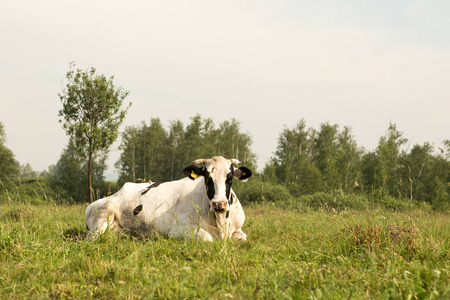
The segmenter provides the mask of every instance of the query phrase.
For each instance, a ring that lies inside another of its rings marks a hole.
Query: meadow
[[[385,209],[341,210],[303,206],[292,208],[277,207],[273,204],[251,204],[244,207],[247,217],[243,230],[248,234],[248,242],[218,241],[211,243],[163,238],[141,239],[125,235],[105,234],[92,243],[85,240],[84,212],[86,205],[24,204],[11,202],[0,204],[0,299],[46,299],[50,298],[73,299],[279,299],[450,299],[450,219],[448,214],[416,209],[400,212]]]

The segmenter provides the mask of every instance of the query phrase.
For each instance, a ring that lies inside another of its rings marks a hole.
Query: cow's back
[[[189,215],[195,216],[197,213],[196,209],[202,205],[204,193],[204,185],[201,184],[201,180],[195,181],[186,178],[177,181],[152,184],[140,190],[135,200],[129,201],[121,201],[119,205],[120,214],[118,220],[122,227],[130,229],[132,231],[144,236],[148,236],[156,233],[168,236],[174,225],[183,221]]]

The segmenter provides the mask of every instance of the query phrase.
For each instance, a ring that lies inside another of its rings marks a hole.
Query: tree
[[[208,158],[217,155],[238,159],[249,168],[256,168],[255,155],[250,148],[252,141],[250,135],[240,132],[239,122],[232,120],[223,122],[216,130],[213,120],[209,118],[204,119],[199,115],[195,115],[185,129],[182,122],[178,120],[170,122],[169,130],[165,129],[158,118],[152,118],[149,126],[144,122],[139,126],[127,127],[122,135],[122,142],[120,148],[123,152],[115,166],[121,170],[119,184],[129,181],[151,180],[156,181],[167,181],[179,179],[183,176],[183,169],[194,160],[200,158]]]
[[[338,146],[337,140],[338,130],[338,125],[330,125],[329,123],[321,124],[320,130],[316,136],[314,140],[314,148],[313,155],[315,164],[320,171],[322,175],[323,185],[326,190],[330,191],[339,188],[339,174],[340,170],[337,170],[336,160],[335,155],[337,154]]]
[[[28,162],[27,164],[21,165],[20,168],[20,177],[23,178],[33,178],[38,177],[38,172],[34,171],[32,167]]]
[[[339,189],[349,191],[354,188],[354,181],[358,175],[358,171],[360,166],[360,157],[361,153],[348,127],[344,127],[343,131],[339,131],[339,126],[327,123],[321,124],[319,132],[311,128],[307,129],[305,121],[301,120],[293,129],[284,129],[279,138],[277,150],[275,156],[265,168],[263,177],[269,179],[277,178],[279,183],[287,186],[290,192],[295,196],[314,193],[322,190],[328,192]]]
[[[20,171],[19,170],[19,164],[14,157],[14,153],[8,148],[4,145],[6,142],[6,133],[3,125],[0,121],[0,180],[10,179],[19,176]]]
[[[448,181],[450,173],[450,164],[442,154],[435,156],[432,155],[433,149],[432,145],[427,142],[422,145],[414,145],[410,153],[403,155],[400,160],[400,164],[402,173],[402,177],[404,196],[410,200],[425,201],[436,205],[441,205],[449,201],[448,190]]]
[[[191,162],[196,159],[201,158],[210,157],[215,154],[215,146],[216,140],[213,120],[209,118],[204,119],[198,114],[191,118],[191,123],[186,126],[185,136],[184,140],[181,146],[184,150],[184,154],[183,161],[187,162]]]
[[[312,129],[306,129],[306,121],[302,120],[292,129],[285,128],[280,135],[278,142],[278,146],[274,157],[264,170],[268,172],[269,177],[273,177],[273,172],[278,179],[278,182],[286,186],[292,194],[296,196],[313,193],[321,189],[321,175],[319,170],[312,162],[315,136],[316,132]]]
[[[169,151],[168,134],[162,125],[160,119],[156,118],[152,118],[149,126],[143,122],[140,126],[136,126],[127,127],[122,135],[122,143],[119,149],[123,150],[119,160],[115,165],[122,170],[119,178],[119,184],[129,181],[145,181],[149,180],[156,181],[164,181],[169,180],[170,174],[166,169],[166,165],[169,161]]]
[[[349,128],[346,127],[340,132],[338,124],[332,125],[328,123],[323,123],[315,138],[313,155],[315,164],[321,172],[325,191],[330,191],[340,189],[347,191],[347,192],[354,188],[354,181],[357,177],[361,152],[358,148]]]
[[[394,197],[401,196],[401,190],[402,183],[400,166],[399,161],[401,154],[401,146],[407,142],[407,139],[402,137],[402,133],[398,131],[395,124],[390,123],[387,134],[385,136],[381,137],[376,151],[376,156],[375,177],[374,179],[376,187],[380,188],[385,193]]]
[[[57,163],[53,168],[51,177],[53,180],[54,184],[64,189],[71,198],[76,202],[84,202],[91,192],[86,190],[85,185],[87,175],[86,171],[88,162],[86,158],[86,153],[80,152],[76,146],[73,138],[70,138],[68,145],[63,151]],[[97,152],[92,161],[92,182],[94,187],[99,188],[103,180],[103,174],[106,169],[106,165],[105,162],[106,156],[104,152]]]
[[[182,172],[182,171],[185,166],[185,162],[179,159],[183,157],[183,150],[181,146],[183,141],[185,137],[185,132],[184,127],[182,122],[178,120],[170,122],[169,137],[168,136],[169,151],[168,153],[170,161],[170,180],[174,180],[178,178]]]
[[[64,122],[63,127],[73,140],[78,152],[86,152],[88,157],[87,172],[87,185],[91,203],[93,200],[92,177],[92,166],[93,158],[98,152],[107,150],[110,146],[118,137],[118,129],[125,117],[127,111],[131,104],[124,109],[121,108],[125,98],[128,96],[129,92],[120,87],[116,88],[113,82],[114,77],[107,78],[103,75],[97,75],[95,67],[85,71],[79,69],[75,69],[75,63],[71,63],[69,72],[67,74],[68,83],[62,93],[58,93],[64,109],[59,110],[60,122]]]
[[[217,148],[216,153],[225,157],[238,159],[241,163],[246,165],[247,168],[256,169],[256,156],[251,150],[252,140],[250,135],[246,133],[242,133],[240,130],[240,123],[233,118],[231,121],[226,120],[220,124],[217,133],[215,134],[217,141]]]

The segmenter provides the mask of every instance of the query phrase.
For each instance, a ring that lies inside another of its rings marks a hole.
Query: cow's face
[[[227,212],[234,201],[231,189],[233,178],[237,178],[240,180],[244,180],[252,176],[252,172],[248,169],[244,167],[237,168],[232,165],[234,164],[239,164],[239,161],[234,159],[226,159],[221,156],[217,156],[210,159],[199,159],[192,162],[195,164],[201,164],[204,166],[200,168],[193,165],[186,167],[183,172],[191,179],[194,180],[199,177],[202,176],[205,181],[207,195],[210,201],[210,210],[217,212]]]

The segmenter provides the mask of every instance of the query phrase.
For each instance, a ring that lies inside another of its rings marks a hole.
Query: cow
[[[131,234],[146,237],[161,235],[168,237],[185,238],[206,241],[211,241],[218,239],[246,240],[247,236],[241,229],[246,218],[241,204],[231,187],[234,177],[245,182],[253,173],[247,168],[233,166],[241,163],[236,159],[227,159],[221,156],[216,156],[210,159],[196,159],[193,164],[183,169],[183,173],[188,176],[180,180],[160,183],[156,182],[144,183],[125,183],[118,192],[110,196],[97,200],[88,206],[85,213],[86,225],[88,232],[87,237],[90,241],[107,230],[120,231],[127,231]]]

